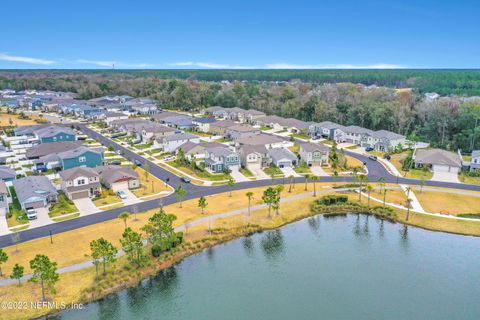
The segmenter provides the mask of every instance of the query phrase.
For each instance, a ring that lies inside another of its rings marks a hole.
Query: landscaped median
[[[318,197],[313,198],[314,184],[309,183],[305,192],[303,183],[297,183],[289,193],[290,185],[286,184],[281,194],[282,202],[277,216],[273,210],[270,218],[266,207],[254,207],[263,203],[262,197],[267,187],[235,191],[209,196],[205,198],[207,205],[202,215],[198,199],[186,200],[182,205],[178,203],[163,207],[166,212],[177,216],[174,226],[186,225],[184,244],[169,253],[163,254],[159,259],[151,258],[150,263],[144,268],[133,268],[124,255],[119,257],[114,266],[107,269],[107,275],[99,283],[95,283],[95,267],[91,267],[60,274],[60,282],[56,284],[57,293],[49,296],[56,302],[84,302],[99,298],[110,292],[137,284],[139,280],[153,274],[183,258],[207,247],[244,235],[261,230],[277,228],[283,225],[318,213],[331,214],[350,212],[358,212],[378,215],[390,219],[430,229],[459,233],[480,235],[480,221],[463,220],[410,212],[409,220],[406,222],[406,211],[398,208],[385,208],[377,202],[369,204],[365,196],[362,197],[362,204],[358,204],[358,194],[352,191],[345,191],[339,188],[346,185],[336,184],[337,189],[331,189],[334,185],[330,183],[316,183],[315,188]],[[90,241],[103,237],[118,248],[122,247],[118,240],[124,229],[124,221],[120,220],[113,220],[55,235],[51,245],[48,237],[5,248],[10,257],[3,269],[9,275],[14,263],[18,263],[26,267],[25,273],[30,273],[28,262],[38,253],[46,254],[61,267],[72,265],[90,260]],[[0,287],[0,293],[4,301],[37,300],[40,294],[38,285],[24,282],[22,287],[11,285]],[[151,210],[126,220],[127,225],[138,232],[156,210]],[[21,312],[12,310],[9,319],[40,316],[48,310],[26,310]],[[310,206],[314,200],[326,196],[332,196],[328,199],[337,198],[340,194],[343,203],[319,202],[310,211]],[[249,215],[247,209],[249,204],[248,192],[252,192],[249,203],[254,208]],[[370,195],[379,198],[380,193],[375,189]],[[199,220],[207,217],[217,218],[211,221]],[[231,212],[231,215],[218,215]]]

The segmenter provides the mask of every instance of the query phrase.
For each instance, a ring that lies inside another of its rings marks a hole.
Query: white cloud
[[[28,57],[18,56],[14,56],[4,53],[0,53],[0,60],[12,62],[21,62],[25,63],[43,65],[47,65],[55,63],[55,61],[43,59]]]
[[[179,62],[169,63],[168,66],[179,67],[187,67],[198,68],[219,69],[249,69],[254,68],[249,66],[235,65],[227,64],[223,64],[208,62],[199,62],[185,61],[181,61],[183,62]]]
[[[110,69],[114,64],[116,68],[152,68],[156,66],[152,64],[142,63],[126,63],[117,61],[109,60],[96,60],[82,59],[78,59],[72,62],[79,64],[88,64],[95,65],[103,67],[109,67]]]
[[[390,64],[382,63],[362,65],[350,64],[321,64],[317,65],[311,64],[300,64],[278,63],[270,64],[265,65],[265,68],[270,69],[400,69],[407,68],[407,66],[396,64]]]

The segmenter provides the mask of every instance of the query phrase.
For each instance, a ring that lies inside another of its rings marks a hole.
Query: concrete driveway
[[[329,176],[323,169],[321,166],[311,166],[310,169],[312,173],[313,174],[317,176]]]
[[[79,211],[81,216],[87,215],[95,213],[102,211],[96,207],[90,198],[81,198],[83,199],[78,199],[72,200]]]
[[[8,224],[6,218],[6,209],[4,208],[0,208],[0,235],[2,235],[10,233],[8,226]]]
[[[250,179],[249,179],[243,175],[243,174],[239,172],[239,169],[231,169],[231,173],[230,174],[233,178],[236,181],[234,182],[239,182],[250,181]]]
[[[125,192],[126,198],[121,200],[126,205],[128,205],[138,203],[142,201],[138,198],[128,189],[121,189],[121,191]],[[119,189],[118,191],[120,191]]]
[[[278,168],[284,173],[285,177],[293,176],[294,177],[300,177],[300,175],[294,171],[295,170],[291,167],[285,167],[281,168]]]
[[[33,229],[33,227],[38,227],[50,224],[55,222],[48,216],[49,210],[46,208],[36,208],[35,210],[37,214],[37,219],[33,220],[30,221],[30,225]]]
[[[259,167],[252,166],[254,167],[250,167],[249,169],[254,175],[257,179],[270,179],[270,177]]]
[[[458,176],[458,174],[457,173],[447,172],[442,172],[434,171],[433,174],[433,176],[431,180],[437,181],[450,182],[459,183]]]

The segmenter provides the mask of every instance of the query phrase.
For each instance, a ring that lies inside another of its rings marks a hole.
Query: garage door
[[[88,190],[84,190],[84,191],[74,193],[71,195],[72,199],[73,200],[85,198],[88,198],[89,196],[89,192]]]
[[[291,166],[291,162],[279,162],[278,165],[280,168],[289,167]]]
[[[40,208],[44,207],[44,203],[43,201],[40,201],[36,202],[26,203],[25,206],[26,209],[35,208]]]
[[[128,181],[123,181],[125,182],[119,182],[112,184],[112,190],[115,191],[129,189],[128,186]]]
[[[450,172],[450,168],[449,166],[441,165],[434,165],[433,167],[433,171],[436,172]]]

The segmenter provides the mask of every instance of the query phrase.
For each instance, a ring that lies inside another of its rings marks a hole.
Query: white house
[[[154,146],[156,148],[161,148],[165,152],[174,152],[182,145],[187,142],[191,142],[198,143],[200,142],[200,137],[192,134],[186,133],[180,133],[178,134],[171,135],[160,138],[155,139]]]

